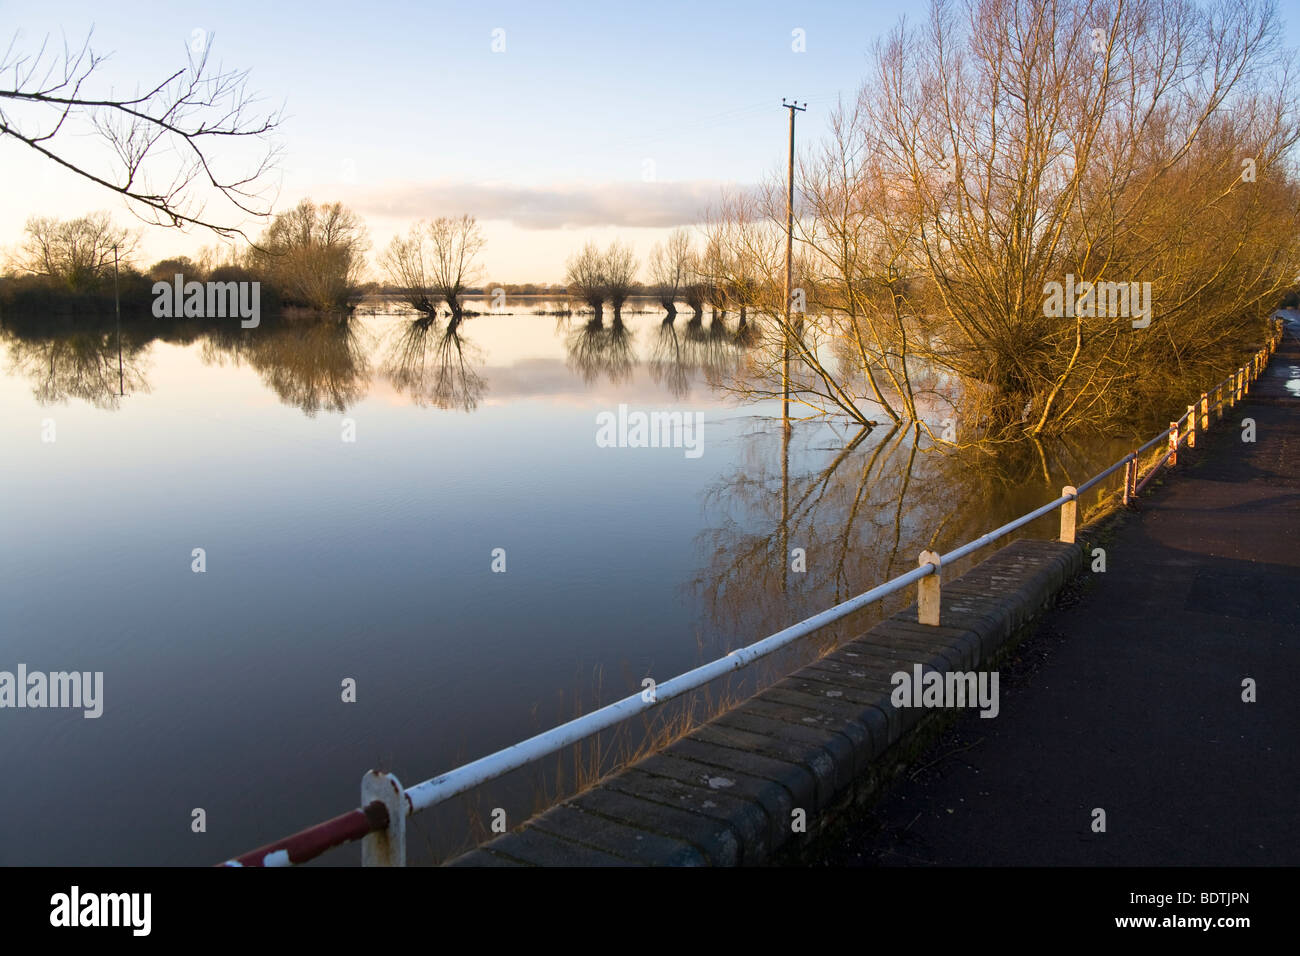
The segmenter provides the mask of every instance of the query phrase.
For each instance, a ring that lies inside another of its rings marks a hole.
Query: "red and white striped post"
[[[392,774],[371,770],[364,775],[361,784],[361,803],[363,807],[377,801],[386,806],[388,819],[386,829],[371,831],[362,838],[362,866],[404,867],[406,863],[406,820],[408,812],[407,798],[399,780]]]

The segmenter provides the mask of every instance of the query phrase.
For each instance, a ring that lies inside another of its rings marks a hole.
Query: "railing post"
[[[1189,449],[1195,448],[1196,440],[1197,411],[1195,405],[1189,405],[1187,408],[1187,444]]]
[[[1242,394],[1242,374],[1240,369],[1233,374],[1233,405],[1240,401]]]
[[[1216,421],[1222,421],[1224,413],[1224,404],[1226,399],[1223,393],[1223,384],[1221,383],[1215,388],[1216,401],[1215,405],[1216,411]]]
[[[1175,421],[1170,423],[1169,447],[1170,453],[1168,457],[1168,464],[1171,468],[1177,464],[1177,451],[1179,443],[1179,423]]]
[[[406,863],[406,833],[407,801],[403,787],[394,775],[372,770],[364,774],[361,786],[361,804],[363,808],[375,801],[381,802],[388,810],[388,827],[382,831],[372,831],[362,839],[362,866],[404,867]]]
[[[1207,393],[1202,393],[1200,402],[1201,428],[1202,433],[1208,431],[1210,419],[1209,414],[1209,398]]]
[[[935,571],[918,582],[918,624],[936,626],[940,625],[940,612],[941,588],[940,573],[941,558],[938,552],[923,549],[919,556],[918,566],[922,567],[929,563],[935,566]]]
[[[1065,486],[1062,490],[1062,496],[1069,496],[1070,500],[1066,501],[1061,507],[1060,542],[1075,544],[1077,517],[1077,488],[1073,486]]]
[[[1136,482],[1137,462],[1136,451],[1125,469],[1124,478],[1123,505],[1127,505],[1132,501],[1136,494]]]

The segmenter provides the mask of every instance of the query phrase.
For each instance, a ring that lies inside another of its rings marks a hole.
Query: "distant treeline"
[[[317,205],[305,200],[293,209],[277,216],[256,242],[243,249],[208,249],[196,259],[173,256],[144,269],[136,262],[137,235],[114,224],[106,212],[69,220],[35,217],[26,224],[23,240],[0,280],[0,313],[81,314],[112,314],[118,303],[125,314],[152,311],[155,282],[173,283],[177,274],[187,282],[259,283],[260,307],[264,314],[301,310],[316,313],[349,312],[374,285],[361,282],[368,242],[364,226],[356,215],[338,203]]]

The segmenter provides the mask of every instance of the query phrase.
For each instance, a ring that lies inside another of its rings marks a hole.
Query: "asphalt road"
[[[1086,571],[1001,671],[1001,712],[994,720],[968,712],[871,811],[860,813],[821,847],[819,863],[837,865],[1300,865],[1300,482],[1300,328],[1294,326],[1249,398],[1227,412],[1165,478],[1150,486],[1136,506],[1089,547],[1105,548],[1106,572]],[[1244,418],[1255,420],[1255,442],[1242,441]],[[1243,701],[1243,680],[1254,680],[1256,701]],[[1095,830],[1098,808],[1105,813],[1105,832]]]

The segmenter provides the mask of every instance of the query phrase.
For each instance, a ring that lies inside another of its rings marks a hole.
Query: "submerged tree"
[[[771,262],[769,239],[784,239],[785,191],[775,184],[760,198],[762,226],[732,209],[716,216],[704,270],[718,299],[749,287],[777,334],[761,337],[741,387],[760,396],[778,394],[789,380],[793,399],[814,412],[867,420],[874,405],[898,422],[952,415],[952,403],[981,437],[1043,435],[1124,417],[1194,394],[1233,365],[1300,270],[1300,198],[1293,158],[1300,112],[1273,4],[1252,0],[1203,6],[1135,0],[1118,5],[1089,0],[936,0],[928,24],[898,27],[875,51],[872,74],[855,103],[834,113],[830,138],[800,163],[797,188],[795,302],[784,302],[782,267]]]
[[[428,226],[433,255],[433,276],[436,290],[446,302],[451,313],[453,326],[463,318],[462,296],[467,286],[478,277],[478,257],[485,243],[481,230],[473,217],[466,215],[455,219],[444,217],[435,220]]]
[[[427,238],[424,223],[416,223],[406,237],[394,236],[380,260],[390,282],[399,289],[402,300],[421,314],[432,317],[437,315],[439,308],[439,297],[435,289],[428,261]]]
[[[692,277],[692,247],[690,232],[682,227],[671,232],[666,241],[653,247],[648,263],[649,277],[652,289],[671,320],[677,313],[676,304]]]
[[[603,256],[604,288],[613,309],[615,323],[621,322],[621,310],[634,287],[637,268],[637,261],[631,248],[616,239],[609,246]]]
[[[692,250],[686,265],[686,278],[681,291],[682,298],[691,310],[693,320],[699,320],[703,313],[707,284],[702,272],[702,266],[698,255]]]
[[[594,321],[599,325],[603,320],[603,305],[607,298],[613,307],[615,323],[621,323],[621,309],[634,288],[637,264],[632,248],[615,239],[603,252],[594,241],[586,243],[581,250],[569,259],[566,269],[566,282],[569,292],[588,306],[594,312]]]
[[[566,268],[566,283],[570,294],[584,303],[594,312],[594,319],[598,324],[602,321],[604,301],[607,293],[603,254],[594,242],[587,242],[581,250],[569,259]]]
[[[473,217],[467,215],[457,218],[441,217],[430,222],[417,222],[405,237],[393,237],[381,260],[391,282],[402,288],[404,301],[423,314],[436,315],[441,301],[445,302],[451,314],[453,327],[459,324],[464,314],[462,298],[467,288],[478,276],[478,257],[485,243],[481,230]]]

